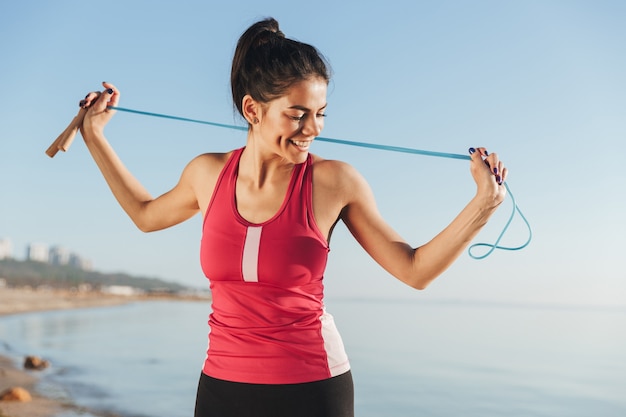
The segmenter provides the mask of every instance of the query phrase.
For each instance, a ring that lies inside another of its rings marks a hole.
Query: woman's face
[[[262,115],[258,126],[264,146],[268,146],[276,154],[293,163],[301,163],[305,161],[308,154],[309,148],[315,137],[319,135],[324,125],[324,115],[327,104],[326,100],[327,84],[324,79],[316,77],[298,82],[289,88],[286,94],[264,105]]]

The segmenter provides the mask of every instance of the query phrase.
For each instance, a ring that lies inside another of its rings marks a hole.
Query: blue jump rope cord
[[[484,243],[480,243],[472,244],[468,249],[468,253],[471,258],[479,260],[487,257],[496,249],[511,251],[521,250],[529,244],[532,238],[532,232],[530,224],[517,205],[514,197],[505,181],[504,185],[511,198],[513,208],[509,218],[494,244]],[[315,140],[333,143],[374,149],[397,152],[464,160],[471,160],[470,156],[461,154],[447,153],[394,146],[376,144],[321,137],[316,137]],[[528,238],[526,242],[519,246],[513,247],[500,246],[499,243],[512,221],[517,211],[528,228]],[[163,118],[187,122],[203,124],[218,127],[236,130],[247,131],[247,127],[219,123],[201,120],[156,113],[137,110],[113,106],[109,106],[109,109],[148,116]],[[471,252],[478,247],[486,247],[490,249],[483,255],[475,255]]]

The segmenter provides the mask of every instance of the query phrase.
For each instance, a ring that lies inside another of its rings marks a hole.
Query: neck
[[[249,138],[240,159],[238,177],[259,189],[265,185],[278,183],[289,179],[293,170],[294,164],[278,155],[265,151],[258,146]]]

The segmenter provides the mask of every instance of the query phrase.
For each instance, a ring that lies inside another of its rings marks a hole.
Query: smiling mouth
[[[302,150],[307,150],[310,146],[312,142],[313,141],[299,141],[291,140],[290,142]]]

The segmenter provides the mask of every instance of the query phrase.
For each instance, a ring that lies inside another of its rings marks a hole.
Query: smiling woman
[[[326,106],[327,81],[316,76],[294,84],[285,95],[273,100],[266,104],[257,102],[249,94],[243,97],[243,114],[246,119],[251,119],[253,125],[259,124],[259,129],[252,125],[251,133],[257,136],[253,143],[258,146],[259,152],[269,152],[282,153],[285,158],[294,164],[303,163],[305,159],[310,145],[323,129],[324,113]]]
[[[231,82],[234,105],[248,124],[246,146],[224,153],[204,153],[187,164],[176,187],[154,199],[121,162],[103,134],[120,101],[120,92],[113,84],[103,83],[104,91],[89,93],[80,104],[85,111],[81,131],[86,144],[118,202],[141,231],[154,231],[177,225],[200,212],[204,219],[200,251],[202,268],[211,285],[212,305],[208,350],[199,381],[195,417],[268,415],[283,416],[350,417],[354,415],[354,394],[350,364],[332,316],[325,310],[323,284],[333,228],[342,220],[365,251],[389,273],[413,288],[424,289],[463,252],[504,199],[507,170],[496,154],[479,147],[470,149],[469,164],[477,188],[475,196],[449,225],[428,243],[414,249],[380,215],[371,189],[363,177],[349,164],[309,154],[309,147],[323,129],[330,72],[322,55],[313,46],[286,38],[272,17],[253,24],[240,38],[233,59]]]
[[[323,78],[313,77],[295,83],[286,94],[267,103],[262,103],[255,100],[249,95],[242,97],[243,116],[248,120],[252,120],[250,132],[254,137],[247,146],[254,146],[253,152],[268,155],[279,155],[287,161],[293,164],[299,164],[304,162],[307,156],[310,145],[323,129],[324,111],[326,104],[327,83]]]

